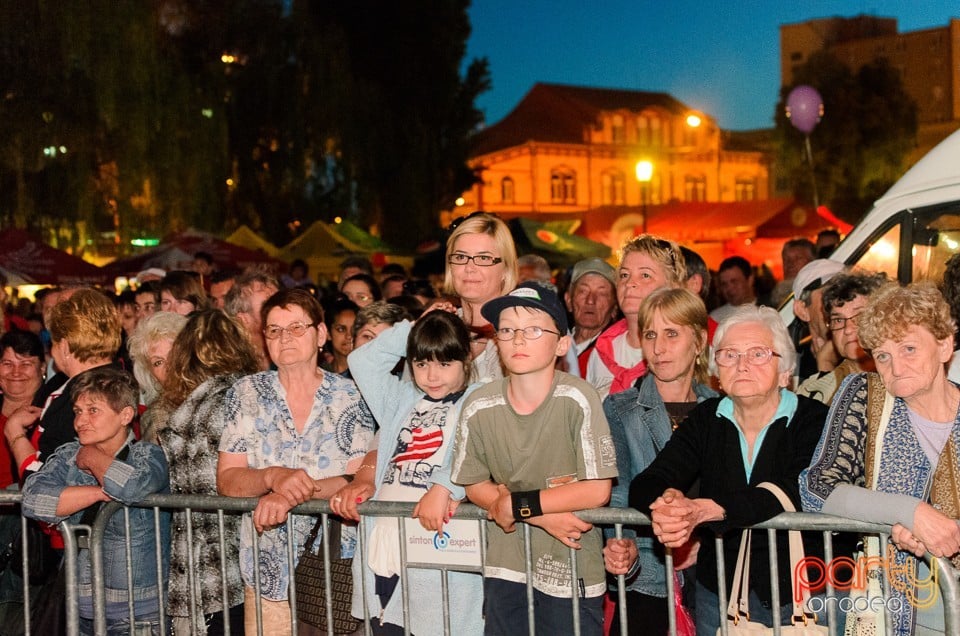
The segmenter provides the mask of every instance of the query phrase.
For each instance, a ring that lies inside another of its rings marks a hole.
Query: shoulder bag
[[[342,522],[329,516],[329,531],[323,533],[317,552],[313,548],[323,521],[322,515],[317,521],[307,539],[294,574],[296,591],[297,620],[326,633],[328,629],[327,592],[331,595],[333,632],[337,634],[348,634],[359,628],[362,622],[351,615],[353,586],[352,558],[341,558],[341,536]],[[330,590],[326,587],[325,569],[322,542],[328,542],[330,558]]]
[[[727,633],[731,636],[757,636],[775,633],[773,628],[749,620],[749,585],[752,530],[744,529],[742,535],[734,577],[730,593],[726,619]],[[804,588],[801,600],[797,601],[796,590],[791,589],[791,598],[793,605],[791,625],[780,627],[781,633],[791,636],[826,636],[829,632],[826,626],[817,625],[814,617],[805,613],[803,609],[809,598],[809,591]],[[800,531],[791,530],[788,533],[791,573],[805,557]],[[795,508],[788,496],[775,484],[764,482],[757,486],[767,489],[776,496],[787,512],[794,512]],[[791,587],[796,586],[795,577],[791,577]],[[723,634],[722,626],[717,632],[718,636]]]

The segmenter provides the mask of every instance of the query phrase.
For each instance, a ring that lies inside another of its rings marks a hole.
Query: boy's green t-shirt
[[[579,480],[617,477],[616,456],[608,425],[596,390],[581,379],[557,371],[550,394],[535,411],[528,415],[518,415],[506,399],[509,378],[488,384],[476,390],[464,404],[456,443],[452,475],[455,483],[470,485],[490,479],[514,492],[549,488]],[[538,527],[531,526],[533,586],[544,593],[556,597],[571,598],[570,549]],[[489,525],[485,576],[525,583],[523,536],[524,524],[518,523],[516,532],[506,533],[491,521]],[[581,550],[576,551],[579,595],[587,597],[601,596],[605,589],[605,576],[602,558],[602,535],[597,527],[581,537]]]

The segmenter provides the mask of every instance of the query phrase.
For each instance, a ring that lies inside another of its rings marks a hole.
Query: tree
[[[917,106],[905,90],[898,72],[886,59],[880,58],[854,72],[827,52],[817,52],[795,74],[796,85],[810,84],[820,92],[824,105],[824,117],[810,136],[819,200],[844,220],[855,223],[903,172],[907,155],[916,144]],[[775,115],[779,163],[794,185],[795,195],[803,201],[813,202],[810,170],[803,152],[803,134],[796,130],[785,116],[785,102],[793,86],[782,88]]]

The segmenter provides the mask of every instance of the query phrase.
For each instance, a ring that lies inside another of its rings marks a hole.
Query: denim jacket
[[[616,451],[619,477],[612,489],[610,507],[627,507],[630,484],[633,478],[647,468],[672,435],[672,428],[666,408],[658,392],[652,374],[645,374],[628,390],[609,395],[603,402],[604,412],[608,420]],[[661,547],[652,535],[648,526],[640,529],[624,528],[623,534],[625,538],[634,537],[639,553],[639,572],[629,581],[626,589],[657,597],[666,597],[666,576]],[[711,389],[694,381],[692,388],[699,402],[718,395]],[[614,537],[613,529],[609,528],[604,531],[607,538]]]
[[[66,520],[73,524],[79,524],[85,511],[79,511],[67,518],[56,515],[56,509],[62,491],[69,486],[99,486],[96,478],[76,466],[76,457],[80,447],[79,442],[71,442],[60,447],[44,464],[40,471],[27,477],[23,489],[23,510],[27,517],[54,524]],[[135,504],[150,494],[169,492],[168,467],[161,447],[145,442],[135,443],[131,433],[127,441],[131,448],[125,461],[114,460],[105,474],[103,489],[112,499],[124,504]],[[145,616],[159,611],[154,513],[152,509],[131,507],[129,511],[135,615]],[[124,524],[124,515],[121,509],[112,516],[105,530],[103,550],[107,619],[128,617],[126,554],[127,535]],[[78,556],[78,591],[80,616],[92,619],[91,559],[88,549],[80,549]],[[170,513],[160,512],[160,525],[163,574],[161,584],[165,582],[169,560]]]

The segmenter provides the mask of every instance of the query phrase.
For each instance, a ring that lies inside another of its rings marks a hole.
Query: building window
[[[650,142],[649,134],[650,128],[648,116],[639,116],[637,119],[637,144],[643,146],[647,146]]]
[[[756,200],[756,180],[749,178],[738,178],[735,183],[735,201],[751,201]]]
[[[571,170],[567,168],[558,168],[551,171],[551,202],[554,204],[576,204],[576,180],[575,173]]]
[[[613,144],[622,144],[626,142],[624,119],[622,115],[617,114],[612,116],[611,121],[611,139]]]
[[[601,174],[601,196],[603,205],[623,205],[625,201],[625,178],[623,173],[618,171],[609,171]]]
[[[510,177],[504,177],[501,181],[501,197],[503,203],[515,203],[515,187],[514,180]]]
[[[661,147],[663,144],[663,129],[661,119],[657,117],[652,117],[650,120],[650,146],[655,147]]]
[[[701,176],[686,175],[684,182],[684,200],[690,202],[701,202],[706,200],[706,178]]]

